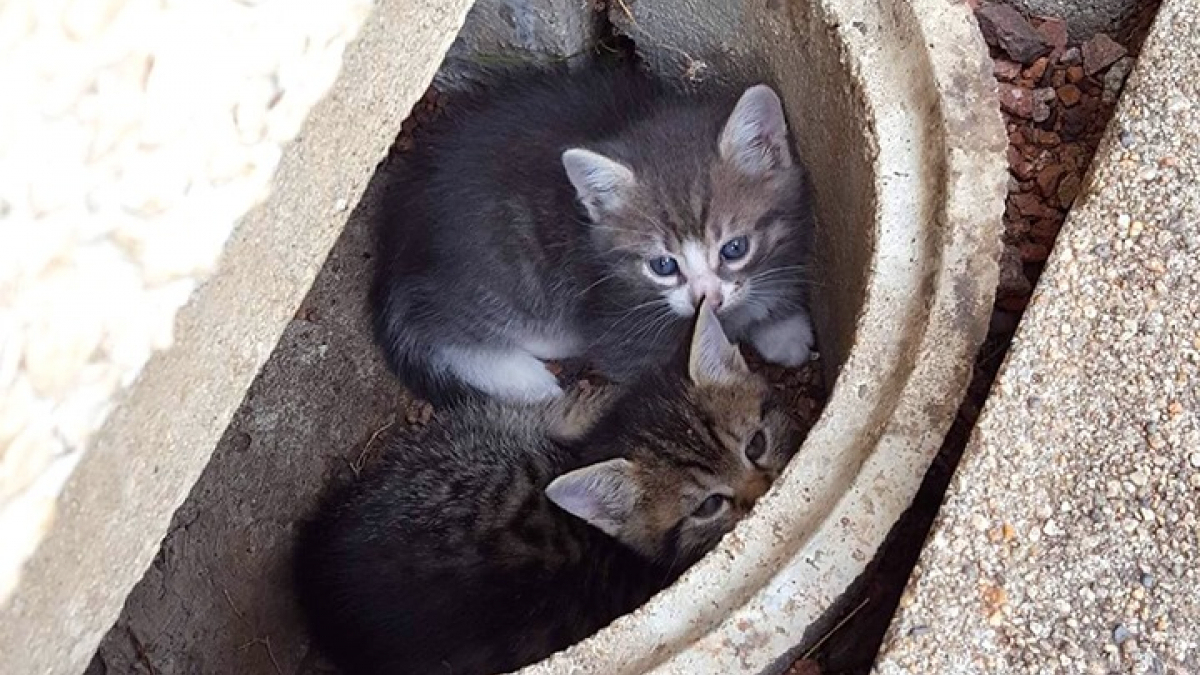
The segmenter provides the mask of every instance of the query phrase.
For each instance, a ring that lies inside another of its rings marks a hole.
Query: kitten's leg
[[[547,409],[548,428],[550,437],[561,442],[576,441],[587,433],[601,416],[608,410],[620,391],[617,385],[604,385],[596,387],[575,387]]]
[[[765,322],[751,329],[750,342],[763,358],[773,363],[787,367],[799,366],[808,361],[814,342],[814,336],[808,313],[802,312],[783,319]]]
[[[438,361],[459,379],[488,395],[507,400],[533,402],[562,396],[562,391],[554,375],[550,373],[542,362],[530,354],[521,350],[476,349],[456,347],[444,347],[438,350]]]

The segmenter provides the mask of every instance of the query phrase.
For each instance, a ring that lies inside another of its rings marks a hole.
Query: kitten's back
[[[572,460],[545,436],[552,425],[545,414],[554,406],[518,407],[471,403],[436,421],[419,440],[390,448],[378,467],[359,481],[330,495],[322,512],[303,528],[297,544],[295,574],[300,599],[319,647],[352,675],[508,672],[574,642],[646,598],[655,589],[644,577],[646,564],[590,527],[552,510],[541,491]],[[579,564],[585,554],[593,564],[614,572],[603,584],[588,584]]]
[[[578,355],[577,327],[580,296],[600,273],[598,263],[584,247],[588,230],[577,211],[574,192],[563,170],[560,155],[569,147],[615,135],[675,100],[663,87],[629,67],[597,67],[568,76],[528,71],[504,77],[486,90],[449,101],[443,115],[418,132],[415,148],[392,159],[387,193],[376,228],[380,252],[372,295],[377,337],[391,366],[416,393],[440,405],[469,396],[473,389],[449,374],[432,349],[434,345],[475,349],[482,345],[504,350],[524,336],[552,342],[561,337],[563,353],[537,356],[554,359]]]

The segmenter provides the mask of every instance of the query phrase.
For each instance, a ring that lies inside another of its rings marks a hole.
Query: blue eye
[[[651,270],[657,275],[666,277],[676,274],[678,270],[678,265],[676,260],[669,256],[660,256],[649,260],[647,264]]]
[[[734,261],[743,258],[748,251],[748,241],[747,237],[743,235],[732,239],[726,242],[721,248],[720,253],[722,258],[727,261]]]

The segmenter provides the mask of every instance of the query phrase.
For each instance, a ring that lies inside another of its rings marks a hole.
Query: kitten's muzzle
[[[702,302],[706,302],[715,311],[721,309],[724,302],[724,296],[719,279],[714,281],[702,279],[689,284],[690,296],[694,307],[699,307]]]

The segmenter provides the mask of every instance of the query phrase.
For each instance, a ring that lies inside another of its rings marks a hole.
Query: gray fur
[[[567,76],[542,73],[517,76],[474,98],[449,102],[446,117],[424,131],[412,152],[396,157],[394,188],[378,225],[381,254],[373,298],[377,336],[394,370],[416,392],[440,405],[479,393],[511,400],[539,401],[562,393],[540,361],[583,356],[614,380],[626,381],[645,368],[665,363],[683,345],[694,308],[701,296],[725,302],[717,312],[733,340],[765,345],[768,358],[791,366],[806,359],[812,340],[806,309],[807,262],[811,224],[802,171],[791,155],[778,98],[767,87],[750,88],[731,119],[737,95],[685,96],[668,92],[632,71],[596,71]],[[750,238],[750,254],[736,264],[726,264],[716,253],[727,240],[743,233]],[[648,260],[662,254],[679,259],[680,273],[666,281],[648,272]],[[705,269],[684,267],[688,240],[702,243]]]

